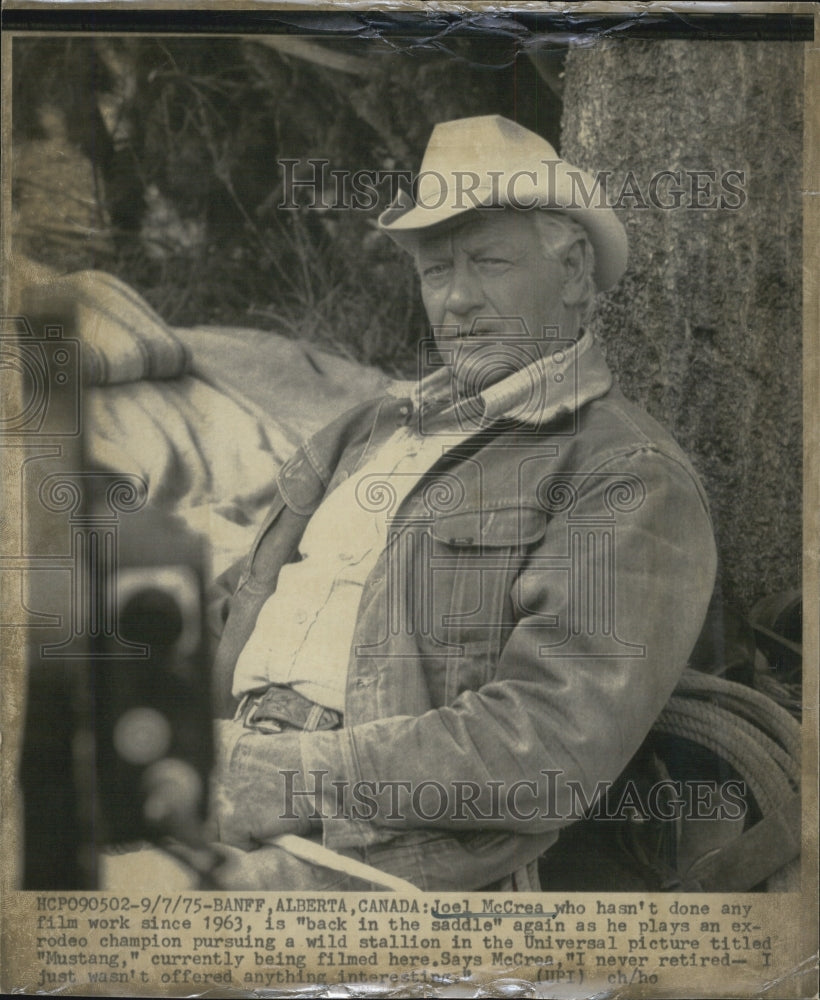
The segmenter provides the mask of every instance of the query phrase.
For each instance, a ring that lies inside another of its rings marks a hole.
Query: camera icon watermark
[[[4,408],[0,420],[0,433],[8,436],[25,435],[72,437],[79,435],[81,428],[81,388],[80,343],[76,338],[65,337],[62,326],[48,325],[36,334],[25,317],[3,317],[0,327],[0,370],[9,390],[4,392]]]
[[[418,377],[423,387],[435,385],[435,403],[431,404],[423,395],[418,415],[418,432],[422,435],[452,435],[454,431],[466,434],[489,433],[488,445],[499,431],[513,429],[519,437],[543,434],[543,426],[558,410],[570,416],[555,431],[561,435],[574,433],[578,394],[577,371],[573,362],[575,341],[559,338],[555,329],[546,327],[534,337],[520,317],[478,317],[465,335],[458,327],[435,327],[433,336],[420,340],[417,356]],[[502,438],[497,444],[504,446],[507,442]]]

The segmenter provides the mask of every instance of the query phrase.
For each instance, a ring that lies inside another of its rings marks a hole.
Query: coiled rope
[[[771,851],[771,873],[781,870],[781,877],[793,884],[797,871],[795,858],[799,850],[799,830],[783,831],[783,825],[799,817],[799,804],[796,800],[800,781],[800,726],[790,713],[766,696],[742,684],[687,669],[653,728],[654,733],[684,738],[712,752],[727,762],[746,784],[762,816],[760,827],[780,825],[780,832],[792,834],[767,839],[766,849]],[[745,837],[751,851],[753,841],[759,845],[762,838],[760,830],[750,839],[747,832],[723,850],[740,852]],[[719,865],[712,863],[711,870],[716,873]],[[738,867],[736,858],[731,867],[736,871]]]

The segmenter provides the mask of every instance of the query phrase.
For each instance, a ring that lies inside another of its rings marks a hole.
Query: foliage
[[[279,209],[288,196],[281,159],[299,160],[296,177],[311,176],[310,157],[327,160],[325,204],[337,202],[332,171],[386,171],[417,167],[433,123],[448,118],[498,112],[549,133],[557,118],[544,119],[543,88],[528,60],[517,58],[510,39],[490,35],[472,39],[325,39],[321,42],[264,36],[241,38],[85,37],[14,40],[14,147],[36,147],[38,156],[15,157],[16,249],[62,269],[81,266],[111,270],[139,289],[169,321],[180,325],[208,322],[262,327],[313,340],[358,360],[408,372],[425,323],[412,273],[404,254],[376,229],[375,220],[393,188],[390,180],[379,188],[380,204],[374,208]],[[92,206],[80,221],[72,209],[55,222],[55,200],[71,188],[66,150],[73,150],[93,167],[86,189],[67,193]],[[37,183],[45,193],[38,204],[30,193]]]

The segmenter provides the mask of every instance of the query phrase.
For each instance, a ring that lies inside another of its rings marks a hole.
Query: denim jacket
[[[430,889],[478,889],[501,879],[547,850],[572,813],[568,781],[590,800],[597,782],[615,780],[638,748],[672,692],[702,626],[714,582],[716,555],[707,502],[695,471],[668,433],[622,395],[594,344],[552,392],[558,401],[539,423],[520,425],[498,422],[444,455],[391,516],[390,539],[364,587],[351,649],[342,729],[301,734],[303,775],[321,807],[324,843]],[[307,521],[327,493],[366,462],[399,424],[413,418],[412,401],[390,396],[355,407],[306,442],[280,471],[276,496],[229,599],[215,665],[216,687],[229,692],[233,667],[285,562],[294,558]],[[389,484],[363,483],[362,502],[389,504]]]

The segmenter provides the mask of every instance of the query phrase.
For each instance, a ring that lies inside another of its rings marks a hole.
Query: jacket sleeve
[[[514,584],[513,602],[519,613],[491,680],[478,690],[464,692],[451,704],[414,717],[391,717],[328,733],[303,733],[300,740],[304,772],[320,774],[327,794],[325,843],[337,848],[363,843],[362,824],[403,829],[430,827],[465,831],[476,827],[535,834],[557,829],[571,820],[570,782],[590,800],[597,782],[616,779],[639,746],[674,689],[701,628],[714,583],[716,556],[710,519],[702,494],[689,470],[675,459],[648,446],[614,458],[597,471],[630,475],[642,486],[638,503],[616,514],[610,544],[590,544],[583,553],[583,570],[571,581],[547,570],[545,557],[567,551],[568,512],[554,514]],[[611,499],[605,495],[607,476],[591,476],[571,512],[576,524],[599,522]],[[590,597],[604,578],[612,590],[609,611]],[[367,791],[368,807],[362,810],[356,788]],[[339,813],[339,788],[344,789],[345,809]]]

